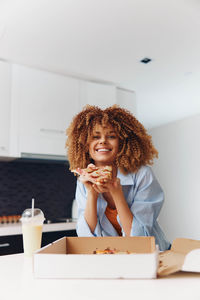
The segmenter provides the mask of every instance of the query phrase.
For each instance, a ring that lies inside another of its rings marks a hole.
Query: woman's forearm
[[[126,236],[130,236],[133,219],[133,215],[130,209],[129,208],[125,198],[124,197],[122,190],[120,193],[117,193],[113,195],[113,197],[115,204],[119,217],[121,224]]]
[[[97,200],[98,196],[94,195],[89,193],[87,199],[85,211],[84,216],[87,223],[90,228],[90,229],[93,233],[95,229],[97,224]]]

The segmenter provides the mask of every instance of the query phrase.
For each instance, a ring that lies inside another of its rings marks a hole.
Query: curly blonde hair
[[[67,137],[66,146],[68,149],[68,158],[71,170],[78,167],[82,168],[86,168],[88,164],[92,162],[89,153],[89,142],[94,128],[96,124],[100,125],[104,127],[110,125],[113,127],[119,139],[119,151],[116,158],[116,165],[122,173],[126,174],[130,172],[135,172],[142,166],[147,164],[152,165],[154,157],[158,157],[158,151],[153,147],[151,136],[147,134],[147,132],[143,125],[127,110],[116,105],[114,105],[103,110],[96,106],[86,105],[81,112],[75,115],[70,125],[66,131]]]

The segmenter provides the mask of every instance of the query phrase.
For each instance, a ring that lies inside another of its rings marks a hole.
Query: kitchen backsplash
[[[0,162],[0,216],[6,215],[21,215],[24,210],[31,207],[31,201],[33,197],[35,200],[35,207],[42,209],[45,215],[46,219],[65,218],[71,218],[72,203],[75,195],[76,179],[73,174],[69,171],[68,162],[62,162],[57,163],[49,162],[40,162],[15,160],[17,161],[5,162]]]

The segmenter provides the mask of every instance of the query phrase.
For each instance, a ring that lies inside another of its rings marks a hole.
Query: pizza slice
[[[104,254],[133,254],[127,250],[125,251],[121,251],[114,248],[115,249],[110,249],[110,247],[105,248],[107,249],[101,250],[97,249],[93,251],[93,254],[99,254],[97,255]]]
[[[89,164],[87,168],[83,169],[79,168],[77,168],[71,171],[72,172],[81,176],[83,176],[90,181],[94,183],[99,185],[108,181],[112,179],[112,166],[108,166],[98,167],[93,164]]]

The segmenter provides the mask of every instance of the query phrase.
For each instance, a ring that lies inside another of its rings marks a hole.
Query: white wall
[[[200,156],[200,140],[199,136],[200,120],[200,114],[194,116],[152,129],[149,131],[152,136],[154,144],[159,152],[159,159],[155,161],[153,169],[165,193],[165,202],[159,217],[159,222],[168,237],[171,241],[177,237],[183,237],[195,239],[200,239]]]

